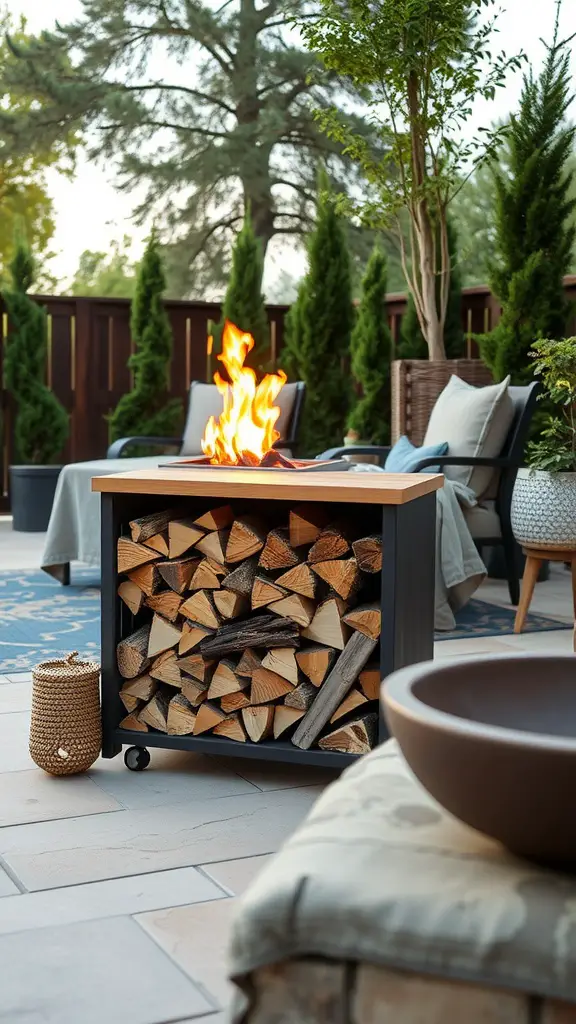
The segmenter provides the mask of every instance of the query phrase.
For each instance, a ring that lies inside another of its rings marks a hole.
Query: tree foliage
[[[363,442],[385,445],[390,441],[390,364],[392,348],[392,341],[386,314],[387,268],[386,258],[380,247],[376,245],[368,262],[362,284],[362,293],[356,321],[351,335],[351,364],[352,374],[359,393],[354,402],[348,421],[348,428],[356,432]]]
[[[282,352],[280,363],[293,378],[303,380],[307,386],[301,431],[301,446],[306,455],[313,456],[342,440],[351,397],[349,373],[347,364],[354,313],[351,292],[350,261],[344,228],[328,192],[328,180],[321,175],[321,193],[317,208],[316,226],[308,242],[308,272],[300,287],[297,301],[291,312],[286,350]]]
[[[497,143],[498,131],[470,141],[464,128],[471,113],[471,104],[477,96],[492,100],[497,88],[503,85],[509,67],[517,67],[520,59],[490,52],[490,41],[495,18],[479,17],[496,4],[496,0],[376,0],[352,0],[346,5],[322,0],[322,15],[303,28],[309,46],[318,53],[328,68],[346,77],[369,101],[374,124],[378,126],[383,156],[377,156],[334,109],[317,112],[319,123],[331,138],[341,143],[359,164],[367,181],[366,195],[357,201],[343,196],[341,208],[360,214],[370,226],[396,227],[404,272],[431,358],[444,358],[444,328],[450,281],[446,212],[470,163],[478,162]],[[404,240],[402,212],[409,218],[408,246]]]
[[[446,358],[455,359],[462,357],[464,350],[464,333],[462,323],[462,291],[458,251],[458,241],[452,218],[447,221],[447,236],[450,259],[450,283],[444,327],[444,345]],[[401,338],[396,357],[404,359],[427,359],[428,349],[419,321],[413,296],[409,293],[406,311],[401,320]],[[439,276],[437,282],[437,290],[440,286]]]
[[[229,320],[241,330],[252,335],[255,345],[249,357],[250,364],[255,368],[263,365],[269,360],[270,352],[269,326],[262,292],[263,260],[260,240],[255,237],[249,209],[247,210],[242,228],[237,237],[232,253],[232,268],[222,310],[222,327],[225,320]]]
[[[532,379],[533,371],[528,354],[537,337],[560,338],[565,334],[569,311],[562,280],[570,267],[576,235],[573,164],[568,163],[576,137],[576,128],[567,122],[567,113],[574,96],[571,77],[569,41],[558,40],[558,19],[560,8],[559,1],[553,43],[546,47],[546,59],[541,72],[536,78],[531,71],[525,75],[519,109],[512,118],[508,141],[508,174],[495,169],[497,258],[491,271],[491,289],[502,305],[502,316],[496,328],[479,339],[482,357],[499,381],[509,374],[516,385]]]
[[[182,427],[182,403],[177,399],[169,399],[167,382],[172,349],[172,331],[162,300],[165,287],[165,281],[158,239],[153,232],[139,267],[131,315],[131,335],[136,348],[128,363],[134,375],[134,388],[121,398],[111,418],[111,432],[114,439],[130,436],[176,436]]]
[[[44,383],[45,376],[47,341],[47,319],[45,310],[27,295],[34,281],[35,269],[34,259],[28,246],[21,239],[17,244],[11,266],[11,285],[2,292],[10,326],[5,353],[5,377],[6,385],[14,400],[15,412],[14,438],[16,457],[21,463],[37,465],[51,464],[59,454],[65,443],[69,427],[68,415],[54,394]]]
[[[302,49],[292,25],[297,17],[307,14],[305,0],[270,0],[262,6],[254,0],[233,0],[217,5],[188,0],[83,0],[81,18],[13,48],[21,58],[7,77],[33,91],[43,105],[21,117],[7,117],[6,129],[16,138],[53,138],[70,125],[89,128],[95,154],[117,161],[122,188],[145,186],[144,197],[136,212],[143,219],[153,207],[170,246],[171,289],[186,295],[192,279],[197,290],[225,279],[230,246],[249,204],[255,232],[265,253],[274,235],[297,235],[308,230],[314,210],[317,159],[323,158],[342,187],[356,180],[357,171],[340,144],[325,137],[314,120],[310,107],[327,108],[333,101],[349,109],[346,120],[362,138],[372,132],[356,111],[362,107],[356,90],[335,73],[322,70],[316,57]]]
[[[136,269],[127,250],[131,240],[125,237],[121,243],[113,242],[109,253],[86,250],[81,254],[78,267],[72,280],[69,291],[72,295],[83,296],[119,297],[131,298],[134,294],[136,279]]]

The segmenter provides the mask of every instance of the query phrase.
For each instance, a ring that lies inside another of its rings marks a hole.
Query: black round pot
[[[62,468],[61,466],[25,466],[10,466],[10,501],[13,520],[13,530],[21,532],[43,532],[47,530],[52,508],[58,478]]]

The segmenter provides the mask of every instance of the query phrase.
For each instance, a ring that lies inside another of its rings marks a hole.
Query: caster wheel
[[[128,769],[132,771],[142,771],[147,768],[150,762],[150,753],[145,747],[132,746],[126,750],[124,757],[125,764]]]

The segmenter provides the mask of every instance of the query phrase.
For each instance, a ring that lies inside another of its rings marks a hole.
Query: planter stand
[[[576,549],[571,551],[564,549],[555,550],[548,548],[539,549],[526,546],[522,550],[526,560],[524,575],[522,580],[521,595],[514,626],[514,633],[519,634],[523,631],[525,621],[530,605],[536,583],[543,563],[549,561],[571,564],[572,584],[574,611],[574,616],[576,621]],[[575,629],[574,649],[576,652],[576,631]]]

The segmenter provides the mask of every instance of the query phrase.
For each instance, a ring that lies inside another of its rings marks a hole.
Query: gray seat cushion
[[[499,517],[495,509],[495,505],[493,501],[483,501],[482,503],[470,508],[463,508],[464,516],[472,538],[476,540],[489,539],[496,539],[501,537],[501,527]]]
[[[247,990],[252,970],[291,958],[315,955],[337,960],[367,962],[392,968],[576,1002],[576,931],[573,908],[576,904],[576,878],[542,869],[513,857],[494,841],[465,826],[442,810],[415,780],[392,740],[354,764],[322,794],[305,821],[259,876],[242,899],[233,932],[231,969],[234,979]]]
[[[206,424],[210,416],[219,417],[223,409],[223,399],[215,385],[195,381],[190,388],[187,418],[180,455],[190,456],[201,455],[202,451],[201,443],[205,430]],[[284,385],[275,403],[281,410],[276,426],[282,441],[289,436],[290,425],[296,394],[297,385],[293,383]]]

